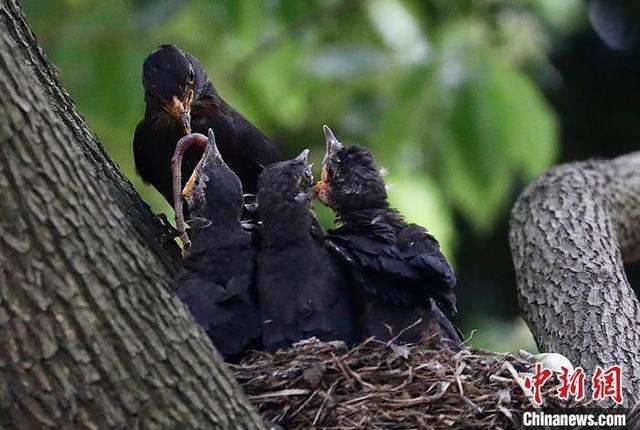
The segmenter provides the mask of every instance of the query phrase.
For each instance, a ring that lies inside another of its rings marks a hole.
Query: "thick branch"
[[[640,257],[640,152],[609,161],[592,161],[562,165],[542,175],[523,192],[512,211],[510,241],[517,277],[520,306],[541,350],[563,353],[574,362],[592,371],[596,365],[622,364],[625,376],[626,396],[632,403],[640,400],[640,305],[626,277],[622,261],[632,262]]]
[[[208,339],[183,306],[169,291],[175,259],[158,241],[162,231],[157,220],[105,154],[56,79],[34,39],[16,2],[9,0],[0,0],[0,428],[258,428],[262,425]]]

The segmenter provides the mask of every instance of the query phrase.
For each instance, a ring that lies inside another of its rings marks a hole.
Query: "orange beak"
[[[185,185],[182,191],[182,197],[186,200],[188,201],[193,192],[195,185],[197,174],[197,168],[191,175],[189,179]]]
[[[319,200],[325,204],[328,204],[329,194],[329,189],[328,184],[324,181],[318,181],[315,186],[314,188],[314,192],[316,196]]]
[[[181,99],[174,95],[171,100],[164,104],[164,109],[177,119],[179,119],[183,128],[183,131],[187,134],[191,133],[190,118],[190,112],[194,94],[194,90],[189,90],[184,99]]]
[[[328,174],[326,168],[323,166],[321,177],[321,180],[316,183],[313,190],[316,196],[319,200],[325,204],[329,203],[330,194],[330,190],[328,178]]]

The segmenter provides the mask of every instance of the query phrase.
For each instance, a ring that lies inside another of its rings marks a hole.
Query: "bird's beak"
[[[325,138],[326,151],[326,155],[329,156],[339,151],[342,147],[342,145],[335,136],[331,130],[326,124],[323,127]]]
[[[191,206],[196,195],[199,195],[204,191],[196,189],[197,178],[217,159],[222,161],[222,157],[217,147],[214,132],[209,128],[208,135],[208,139],[205,150],[200,160],[194,169],[189,179],[182,190],[182,196],[187,202]]]
[[[308,165],[308,161],[309,149],[304,149],[295,159],[296,161],[304,163],[306,165]]]
[[[191,105],[193,101],[194,92],[191,88],[183,99],[182,99],[177,96],[173,96],[169,102],[165,104],[165,109],[172,115],[179,120],[183,128],[183,131],[187,134],[191,133],[190,117]]]
[[[317,182],[313,188],[313,192],[315,196],[319,200],[323,203],[329,205],[329,183],[327,171],[325,166],[323,166],[321,177],[321,180]]]
[[[191,205],[195,187],[196,181],[199,173],[197,168],[195,168],[189,179],[185,185],[182,191],[182,196],[189,206]]]

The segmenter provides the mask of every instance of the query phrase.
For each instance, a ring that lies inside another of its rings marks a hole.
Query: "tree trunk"
[[[177,256],[175,245],[164,248],[160,245],[161,225],[105,153],[60,85],[32,35],[18,5],[12,0],[0,0],[0,428],[159,428],[262,428],[260,421],[204,333],[169,290]]]
[[[640,401],[640,305],[626,277],[623,262],[635,262],[640,256],[640,152],[608,161],[591,161],[562,165],[542,175],[523,192],[512,211],[510,241],[516,271],[520,306],[541,350],[564,354],[576,364],[592,371],[596,365],[605,366],[620,364],[623,368],[627,405]]]

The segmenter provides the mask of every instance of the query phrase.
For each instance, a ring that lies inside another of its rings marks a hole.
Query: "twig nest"
[[[520,421],[519,414],[537,407],[519,375],[532,371],[532,363],[516,357],[463,347],[460,351],[453,351],[445,345],[432,345],[428,342],[418,345],[401,345],[369,339],[349,350],[342,342],[321,342],[316,339],[309,339],[273,353],[255,351],[239,363],[229,365],[250,400],[268,423],[290,429],[327,428],[363,428],[375,430],[424,428],[439,429],[463,428],[468,429],[504,429],[517,427]],[[549,396],[544,399],[547,406],[558,408],[567,407],[557,396]]]
[[[521,358],[531,363],[539,362],[547,369],[551,370],[555,373],[563,373],[562,367],[567,369],[570,373],[574,373],[574,366],[568,358],[558,353],[546,353],[532,354],[522,349],[518,352]]]

